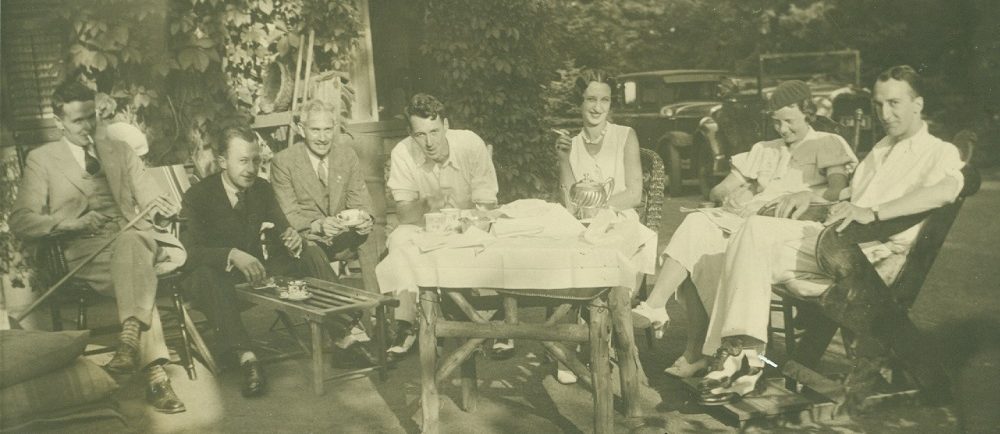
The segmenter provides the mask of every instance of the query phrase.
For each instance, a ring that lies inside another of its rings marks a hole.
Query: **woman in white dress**
[[[708,324],[708,309],[712,308],[725,260],[725,250],[731,233],[735,232],[749,216],[755,214],[765,205],[775,204],[777,217],[798,218],[810,202],[836,201],[848,183],[848,175],[858,161],[844,139],[837,135],[814,131],[809,124],[816,114],[809,87],[803,82],[795,80],[781,83],[772,94],[769,103],[773,125],[782,138],[756,143],[749,152],[732,157],[732,172],[711,191],[710,198],[724,206],[689,214],[675,232],[663,253],[663,264],[653,289],[645,301],[632,311],[649,319],[657,329],[670,321],[664,306],[671,295],[678,293],[690,319],[685,352],[665,372],[670,375],[684,378],[694,376],[707,367],[708,361],[703,347]],[[682,285],[689,277],[694,286]]]
[[[634,208],[640,205],[642,194],[642,178],[638,139],[632,128],[611,123],[608,118],[611,111],[612,92],[615,86],[614,81],[604,73],[593,71],[586,71],[577,79],[576,88],[580,95],[580,111],[584,127],[574,137],[567,133],[561,134],[555,145],[559,158],[560,180],[563,203],[571,213],[576,213],[576,207],[570,199],[570,186],[581,180],[588,179],[601,184],[613,179],[614,187],[608,200],[608,205],[626,217],[638,220],[638,215]],[[577,378],[570,370],[559,364],[556,375],[556,380],[563,384],[575,383]]]
[[[575,206],[569,199],[569,189],[575,182],[588,178],[601,184],[612,178],[615,184],[607,204],[612,208],[630,217],[639,218],[634,208],[640,205],[642,193],[642,179],[638,140],[633,128],[610,123],[608,117],[611,111],[612,91],[615,83],[604,74],[597,72],[586,72],[577,81],[576,86],[581,95],[580,109],[584,128],[576,135],[562,134],[556,142],[560,164],[560,180],[564,203],[570,211],[575,213]]]

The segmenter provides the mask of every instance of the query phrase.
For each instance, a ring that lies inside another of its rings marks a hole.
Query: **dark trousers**
[[[331,261],[353,259],[352,251],[356,249],[362,272],[362,280],[365,291],[379,293],[375,271],[378,260],[374,239],[368,235],[361,235],[353,231],[348,231],[335,237],[330,245],[321,245],[323,251]]]
[[[220,350],[237,352],[248,351],[252,349],[250,338],[240,316],[242,311],[253,305],[240,299],[236,295],[235,285],[246,282],[244,275],[235,268],[230,272],[201,265],[188,264],[194,266],[189,273],[185,287],[196,307],[203,312],[211,323],[219,332],[218,342]],[[270,258],[264,263],[268,276],[282,276],[295,278],[310,277],[333,282],[338,281],[322,251],[317,246],[306,246],[298,260],[283,252]]]

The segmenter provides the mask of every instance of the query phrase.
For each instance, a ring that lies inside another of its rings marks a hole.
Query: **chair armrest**
[[[847,243],[858,244],[873,241],[883,240],[891,236],[904,231],[918,224],[926,219],[934,210],[930,210],[925,212],[866,224],[852,223],[846,227],[843,231],[838,233],[835,229],[837,225],[831,225],[824,229],[820,236],[820,244],[824,238],[835,237],[842,239]]]

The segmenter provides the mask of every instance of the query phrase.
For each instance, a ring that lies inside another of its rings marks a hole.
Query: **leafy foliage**
[[[316,35],[315,65],[320,69],[341,68],[349,61],[362,27],[362,19],[357,0],[172,0],[168,2],[152,2],[141,0],[85,0],[68,3],[62,14],[71,30],[67,53],[70,66],[95,80],[98,88],[116,99],[119,110],[131,113],[136,124],[145,130],[150,139],[150,155],[154,163],[174,163],[186,160],[191,153],[205,146],[206,126],[220,114],[239,109],[245,112],[252,109],[260,88],[261,71],[272,61],[292,61],[298,50],[298,35],[313,29]]]
[[[448,103],[452,125],[474,130],[495,147],[494,153],[503,201],[529,197],[550,197],[556,183],[555,155],[543,121],[546,106],[542,91],[557,66],[558,54],[551,43],[551,24],[555,10],[550,2],[534,0],[512,0],[500,2],[489,0],[426,0],[426,14],[427,40],[423,41],[422,52],[431,58],[439,68],[434,93]]]

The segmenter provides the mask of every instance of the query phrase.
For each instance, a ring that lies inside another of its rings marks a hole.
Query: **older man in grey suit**
[[[69,266],[74,267],[105,243],[138,214],[138,209],[152,206],[153,215],[170,217],[177,212],[178,206],[162,196],[154,181],[146,173],[143,164],[127,144],[94,135],[96,129],[95,92],[78,82],[69,81],[57,87],[51,99],[57,127],[62,131],[63,139],[42,146],[29,153],[18,194],[9,223],[13,233],[30,242],[56,235],[64,240],[64,253]],[[162,365],[169,360],[159,316],[154,303],[157,284],[157,263],[165,245],[183,251],[178,240],[155,227],[150,218],[118,236],[111,245],[75,275],[100,293],[113,295],[116,299],[122,330],[118,349],[105,369],[117,373],[129,373],[141,365],[148,378],[147,399],[159,412],[172,413],[184,411],[184,406],[174,393]]]
[[[308,239],[321,246],[331,260],[343,258],[357,248],[364,286],[369,291],[378,292],[374,271],[377,259],[374,243],[368,236],[374,225],[371,202],[357,155],[351,147],[341,141],[341,126],[334,108],[320,100],[312,100],[305,104],[301,112],[300,130],[305,139],[276,154],[272,161],[271,179],[277,198],[291,225]]]

